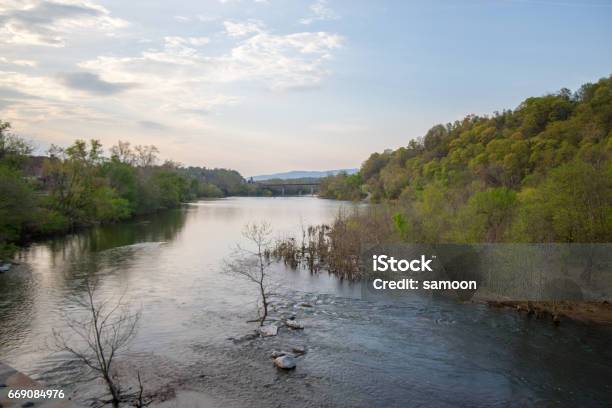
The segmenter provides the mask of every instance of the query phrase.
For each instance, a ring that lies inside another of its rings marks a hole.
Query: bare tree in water
[[[69,337],[54,329],[53,334],[56,350],[69,353],[86,366],[97,376],[104,381],[111,398],[110,402],[116,407],[123,401],[128,401],[131,397],[123,394],[120,386],[113,375],[113,364],[118,356],[126,349],[128,344],[135,334],[137,325],[140,318],[140,311],[133,313],[122,295],[115,303],[108,300],[99,300],[96,294],[98,287],[98,281],[87,279],[86,284],[86,292],[83,296],[74,298],[74,304],[84,311],[84,316],[78,317],[65,315],[65,319],[71,332]]]
[[[269,299],[271,283],[269,279],[270,253],[273,244],[272,237],[272,228],[268,222],[263,222],[259,223],[250,223],[245,226],[242,233],[243,237],[248,241],[248,248],[238,244],[225,264],[225,270],[226,272],[243,278],[257,285],[259,293],[261,305],[258,321],[262,327],[268,316]]]

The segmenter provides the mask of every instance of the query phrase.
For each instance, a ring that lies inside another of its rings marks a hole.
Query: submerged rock
[[[304,303],[300,303],[299,306],[305,308],[312,308],[313,306],[313,305],[309,303],[303,302]]]
[[[296,362],[294,356],[285,355],[284,356],[280,356],[274,359],[274,363],[276,367],[283,369],[294,369],[296,366]]]
[[[282,351],[274,350],[271,353],[271,358],[276,359],[274,358],[280,357],[286,355],[286,352]]]
[[[286,320],[285,323],[286,326],[292,329],[304,329],[304,325],[300,322],[297,320]]]
[[[305,354],[306,352],[306,350],[304,346],[296,346],[292,347],[292,352],[298,355]]]
[[[286,351],[282,351],[274,350],[271,353],[271,358],[275,359],[276,358],[284,356],[296,357],[291,353]]]
[[[263,326],[259,328],[259,332],[262,337],[265,337],[276,336],[278,332],[278,327],[273,325],[269,325],[267,326]]]

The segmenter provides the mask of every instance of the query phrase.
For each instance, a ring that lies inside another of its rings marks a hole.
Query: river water
[[[292,271],[279,264],[272,267],[277,285],[273,316],[296,315],[307,327],[302,331],[280,330],[277,337],[236,342],[255,327],[246,321],[256,316],[257,289],[247,282],[221,272],[223,260],[229,256],[232,246],[241,241],[241,229],[246,222],[269,220],[278,238],[299,233],[300,226],[331,221],[337,212],[350,210],[350,204],[307,197],[295,198],[232,198],[200,202],[123,224],[95,228],[30,246],[19,254],[23,267],[0,276],[0,359],[54,388],[62,388],[78,402],[99,395],[104,388],[97,380],[88,381],[68,355],[53,351],[52,329],[68,333],[64,315],[78,312],[69,297],[83,294],[83,277],[94,274],[99,280],[101,295],[111,298],[121,294],[143,312],[137,333],[126,354],[116,361],[124,385],[133,385],[136,371],[140,371],[147,391],[159,394],[155,405],[167,407],[371,406],[502,406],[612,406],[612,329],[564,322],[560,327],[508,311],[416,295],[397,303],[362,300],[360,285],[341,282],[324,273],[314,276],[305,271]],[[273,368],[270,352],[303,345],[308,352],[298,359],[298,369],[285,373]]]

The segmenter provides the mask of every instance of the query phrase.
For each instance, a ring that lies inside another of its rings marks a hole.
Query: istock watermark
[[[578,301],[585,300],[612,301],[612,244],[596,244],[410,244],[367,245],[362,248],[361,266],[366,283],[361,288],[364,297],[399,296],[411,293],[452,296],[464,300],[480,297],[484,299],[499,298],[511,300],[558,301]]]
[[[375,277],[372,281],[372,288],[376,290],[471,290],[475,291],[478,283],[474,280],[469,281],[465,280],[422,280],[411,277],[395,279],[387,279],[388,277]],[[422,254],[420,257],[412,259],[396,258],[395,256],[384,254],[374,254],[372,257],[372,273],[385,272],[397,273],[400,272],[405,273],[434,272],[432,264],[437,257],[436,255],[429,256]]]

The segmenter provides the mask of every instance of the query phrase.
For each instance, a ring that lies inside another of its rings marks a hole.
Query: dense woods
[[[185,167],[171,161],[159,164],[158,149],[154,146],[132,146],[127,142],[118,142],[105,156],[101,143],[96,140],[86,141],[78,140],[66,148],[52,146],[47,156],[32,156],[32,148],[29,143],[12,133],[10,123],[0,121],[0,259],[10,256],[18,242],[33,237],[68,231],[78,227],[118,221],[164,209],[174,208],[187,201],[200,197],[220,197],[239,194],[258,194],[257,188],[246,184],[242,176],[235,170]]]
[[[610,242],[612,238],[612,168],[610,158],[612,151],[612,77],[584,85],[574,93],[565,88],[554,94],[528,98],[515,109],[495,113],[490,116],[467,116],[463,120],[432,127],[423,138],[410,141],[406,147],[372,154],[363,164],[357,175],[342,174],[324,179],[321,185],[321,197],[356,200],[367,197],[372,201],[385,203],[387,210],[377,209],[378,228],[389,228],[397,238],[415,242]],[[355,226],[363,223],[348,223]]]

